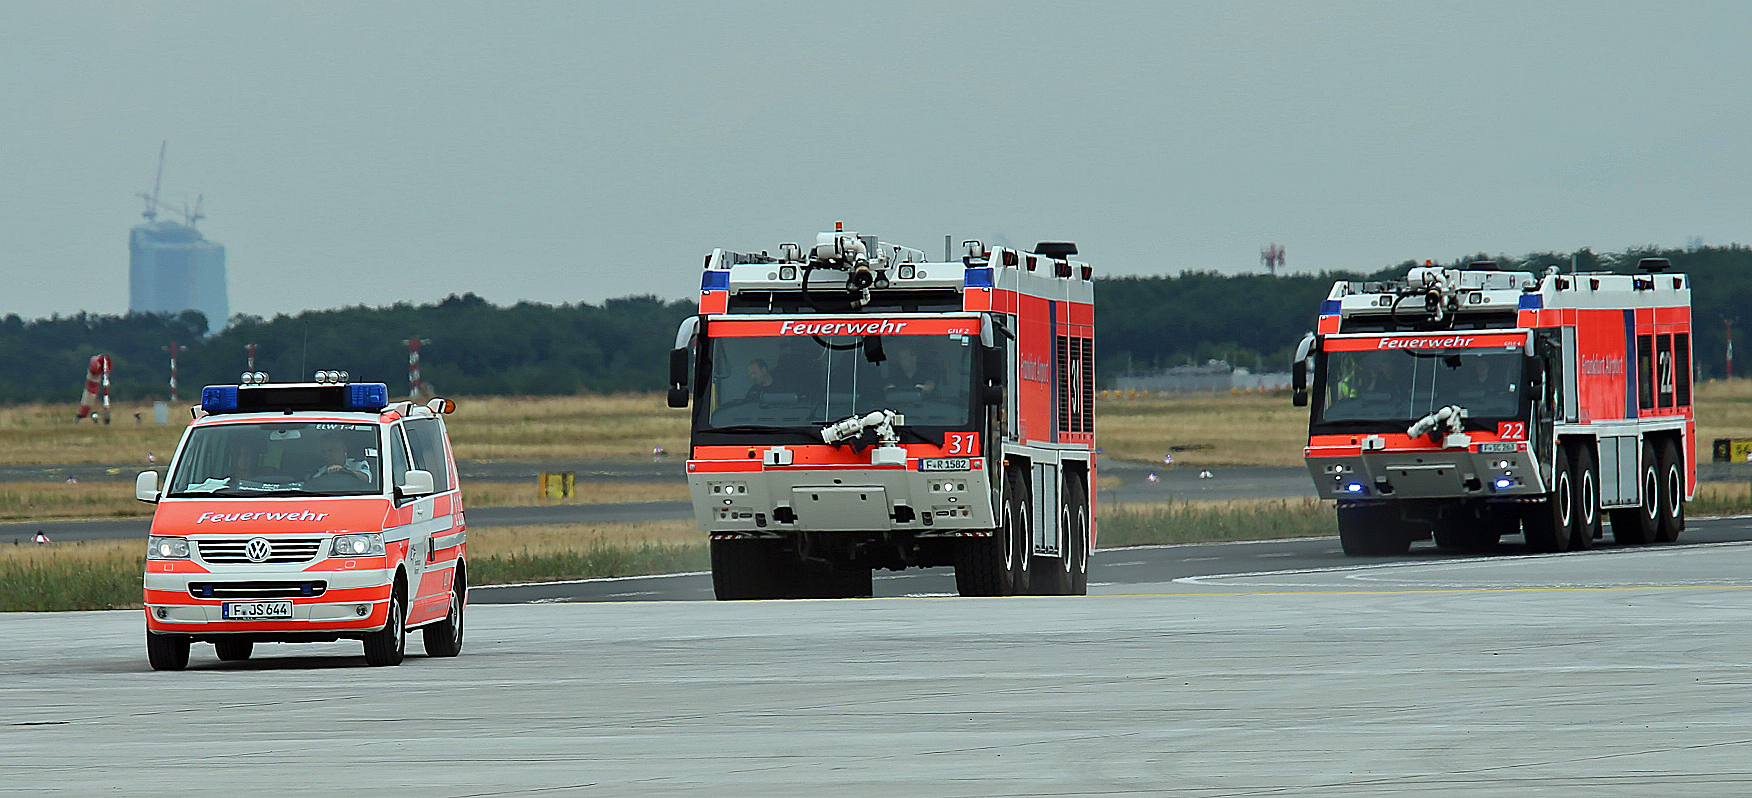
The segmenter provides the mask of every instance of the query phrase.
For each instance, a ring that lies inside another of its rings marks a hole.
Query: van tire
[[[423,646],[429,657],[456,657],[462,649],[464,634],[464,613],[467,597],[466,572],[458,566],[451,593],[451,606],[445,619],[422,629]]]
[[[224,639],[213,642],[217,658],[222,661],[241,661],[249,659],[253,650],[253,641],[246,639]]]
[[[188,636],[175,634],[161,634],[148,631],[146,635],[147,650],[149,663],[153,670],[164,671],[172,671],[183,670],[187,666],[190,654],[191,640]]]
[[[372,666],[398,666],[404,658],[406,638],[404,601],[399,583],[396,590],[393,594],[388,605],[388,615],[385,626],[380,630],[365,637],[363,642],[366,664]]]

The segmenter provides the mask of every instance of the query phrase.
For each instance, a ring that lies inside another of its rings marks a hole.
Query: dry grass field
[[[645,458],[657,447],[676,454],[686,451],[688,412],[667,408],[660,393],[598,396],[459,398],[457,412],[446,419],[460,460],[531,461]],[[1192,465],[1300,465],[1307,410],[1291,406],[1288,393],[1269,394],[1198,394],[1097,400],[1097,435],[1105,457],[1157,463],[1172,453],[1176,462]],[[171,425],[153,425],[149,406],[117,405],[115,424],[74,423],[72,404],[0,407],[0,465],[106,464],[125,470],[145,467],[149,451],[162,463],[172,451],[187,419],[187,409],[174,410]],[[1752,437],[1752,379],[1698,384],[1697,391],[1699,438]],[[145,423],[135,424],[133,413],[142,411]]]

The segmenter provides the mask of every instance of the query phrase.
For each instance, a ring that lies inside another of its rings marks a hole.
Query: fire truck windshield
[[[972,421],[972,365],[975,342],[965,335],[801,336],[735,337],[712,339],[708,352],[711,377],[706,389],[703,423],[705,429],[818,426],[854,415],[887,408],[903,415],[908,426],[964,426]]]
[[[1385,350],[1328,352],[1323,356],[1321,392],[1314,423],[1377,422],[1408,423],[1443,407],[1456,404],[1468,410],[1469,420],[1518,418],[1525,414],[1522,399],[1522,358],[1519,351],[1450,349],[1446,350]]]
[[[381,492],[378,425],[363,423],[327,422],[273,422],[224,424],[194,428],[166,484],[166,497],[199,495],[245,497],[311,495],[367,495]]]

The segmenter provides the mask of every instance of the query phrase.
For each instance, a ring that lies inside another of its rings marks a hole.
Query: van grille
[[[201,559],[209,563],[236,564],[275,563],[279,564],[307,562],[315,559],[326,539],[320,538],[262,538],[267,541],[269,552],[267,557],[258,561],[250,558],[246,552],[249,542],[255,538],[232,538],[200,540],[197,545]]]
[[[326,592],[326,581],[320,580],[302,581],[251,581],[190,583],[189,588],[190,595],[197,598],[222,599],[261,599],[294,598],[321,596]]]

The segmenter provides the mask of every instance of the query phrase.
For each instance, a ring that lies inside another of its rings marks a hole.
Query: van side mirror
[[[984,404],[990,406],[994,406],[1003,404],[1005,400],[1005,393],[1002,385],[987,385],[983,387],[981,397]]]
[[[397,485],[397,492],[403,496],[409,497],[429,495],[435,493],[435,483],[432,475],[428,470],[408,470],[403,476],[401,483]]]
[[[159,499],[158,474],[154,471],[145,471],[138,474],[135,487],[136,491],[136,497],[140,502],[156,503]]]
[[[1296,360],[1292,365],[1292,404],[1296,407],[1304,407],[1308,405],[1307,376],[1308,367],[1306,360]]]
[[[1308,406],[1309,400],[1307,389],[1303,388],[1294,390],[1292,396],[1292,405],[1295,407],[1304,407]]]

